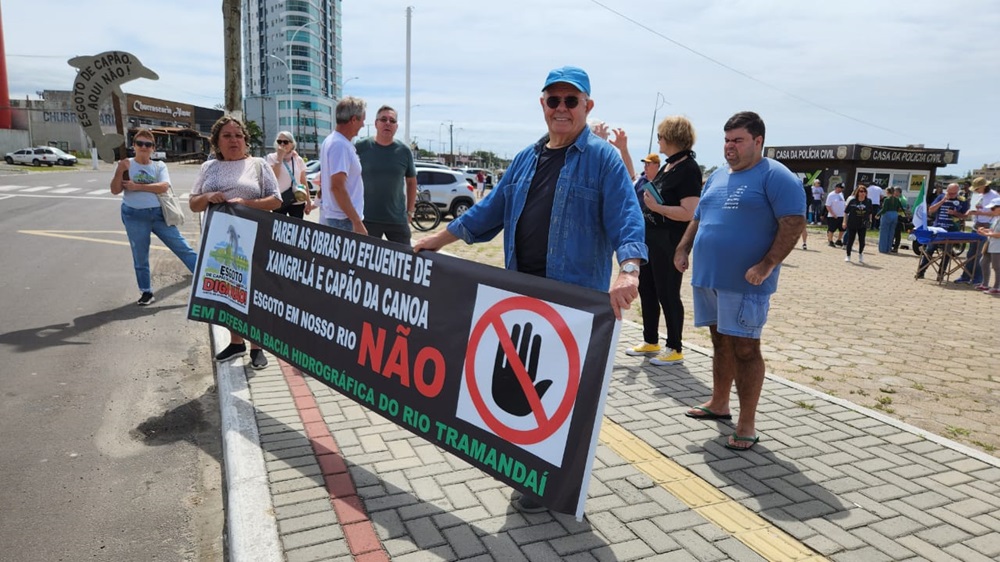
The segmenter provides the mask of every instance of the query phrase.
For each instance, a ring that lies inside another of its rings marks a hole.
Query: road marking
[[[601,442],[699,514],[724,530],[766,559],[772,561],[818,562],[827,560],[793,537],[773,525],[752,511],[730,498],[686,468],[668,459],[661,453],[608,418],[604,418],[601,428],[600,437]]]
[[[100,196],[72,195],[58,195],[46,194],[24,193],[12,193],[11,196],[15,197],[46,198],[55,199],[70,199],[93,200],[119,202],[120,200],[114,197]]]
[[[21,230],[17,233],[22,234],[51,237],[72,240],[92,242],[122,246],[130,246],[128,241],[111,240],[84,236],[80,236],[77,234],[103,234],[126,235],[125,230],[117,231],[102,231],[98,230],[82,231],[57,231],[35,230]],[[150,244],[150,250],[171,251],[166,246]],[[187,237],[193,236],[196,238],[197,233],[187,233]]]
[[[29,186],[15,185],[2,185],[4,186],[0,186],[0,191],[8,191],[20,189],[24,188]]]
[[[53,188],[50,186],[38,186],[34,187],[27,188],[22,190],[23,193],[31,193],[43,191],[48,190]]]
[[[66,187],[68,187],[72,184],[65,183],[64,184],[60,184],[55,187],[57,187],[61,188]]]
[[[70,187],[61,187],[61,188],[53,190],[52,193],[62,194],[66,194],[78,191],[80,190],[80,188]]]
[[[87,193],[86,195],[97,195],[108,194],[110,193],[109,189],[105,188],[106,189],[95,190]]]

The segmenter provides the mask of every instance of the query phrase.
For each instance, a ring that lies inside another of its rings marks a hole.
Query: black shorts
[[[845,230],[843,226],[843,217],[837,217],[827,216],[827,224],[828,232],[831,233],[839,230],[839,231],[843,232]]]

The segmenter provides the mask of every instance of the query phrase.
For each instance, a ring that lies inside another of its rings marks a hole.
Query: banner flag
[[[545,507],[581,518],[619,329],[606,293],[428,252],[414,253],[409,247],[317,224],[236,205],[216,205],[207,214],[187,318],[226,327],[360,404],[519,490],[539,497]]]

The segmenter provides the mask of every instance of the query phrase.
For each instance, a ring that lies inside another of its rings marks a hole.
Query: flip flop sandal
[[[716,420],[732,420],[732,414],[718,414],[702,406],[696,406],[684,413],[685,416],[693,419]]]
[[[746,451],[753,447],[759,440],[759,436],[747,437],[740,436],[734,433],[728,439],[724,446],[728,449],[740,451]],[[748,445],[740,446],[741,443],[749,443]]]

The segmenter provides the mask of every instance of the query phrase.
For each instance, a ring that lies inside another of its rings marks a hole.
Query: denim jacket
[[[606,292],[610,286],[612,252],[616,253],[619,262],[631,259],[647,260],[647,248],[644,242],[644,224],[634,189],[621,157],[609,143],[585,129],[567,150],[565,163],[558,177],[553,203],[547,253],[546,277]],[[447,227],[449,232],[470,244],[490,240],[504,230],[505,268],[516,271],[515,233],[537,165],[539,155],[548,139],[547,135],[534,145],[522,150],[515,158],[501,180],[488,195]]]

